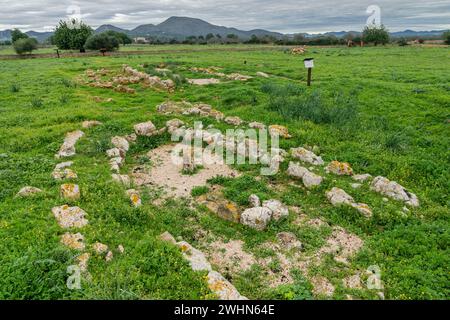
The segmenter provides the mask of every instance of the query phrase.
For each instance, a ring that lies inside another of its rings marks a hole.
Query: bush
[[[397,42],[399,46],[407,46],[408,44],[407,40],[404,38],[402,38],[397,41]]]
[[[262,87],[262,91],[269,94],[269,109],[277,112],[286,119],[306,119],[318,124],[323,123],[329,123],[334,125],[341,126],[354,120],[357,116],[357,103],[352,96],[347,96],[339,92],[330,97],[319,91],[314,91],[308,94],[303,87],[292,85],[281,86],[283,85],[266,84]]]
[[[11,39],[12,43],[13,43],[20,39],[26,39],[30,37],[26,34],[22,32],[18,29],[14,29],[11,33]]]
[[[92,28],[85,24],[80,21],[73,19],[70,21],[60,21],[57,27],[53,36],[52,41],[59,49],[66,50],[80,50],[80,52],[84,52],[84,45],[86,41],[91,35],[93,32]]]
[[[112,31],[114,30],[107,30],[109,31],[105,31],[104,33],[110,36],[116,37],[119,42],[119,43],[123,45],[130,44],[132,43],[132,39],[126,34],[122,32]]]
[[[443,36],[444,40],[446,44],[450,45],[450,30],[449,30],[445,32],[444,31]]]
[[[13,45],[15,52],[20,55],[27,53],[31,53],[32,51],[37,49],[37,40],[33,38],[24,38],[16,40]]]
[[[92,36],[87,39],[85,46],[86,49],[91,50],[95,50],[106,49],[106,51],[113,51],[119,48],[119,40],[115,37],[104,33],[100,33]]]
[[[363,31],[363,40],[368,43],[374,43],[376,47],[379,43],[384,45],[388,43],[389,43],[389,33],[385,26],[383,25],[379,26],[375,25],[370,25],[372,26],[366,26]]]

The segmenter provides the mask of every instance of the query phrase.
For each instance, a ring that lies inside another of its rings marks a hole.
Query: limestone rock
[[[113,253],[112,251],[108,251],[105,257],[105,261],[108,262],[112,261],[113,257]]]
[[[125,153],[124,150],[120,149],[115,147],[116,148],[108,149],[106,152],[108,158],[113,158],[118,157],[123,158],[125,157]]]
[[[20,189],[16,196],[19,197],[28,197],[33,196],[37,194],[42,192],[42,190],[38,188],[30,186],[27,186]]]
[[[90,254],[88,253],[84,253],[82,254],[76,258],[79,267],[82,272],[86,272],[87,271],[88,263],[90,256]]]
[[[298,178],[302,179],[302,181],[306,188],[310,189],[314,187],[318,186],[322,183],[323,179],[321,176],[317,175],[314,173],[309,171],[308,169],[301,166],[296,163],[290,161],[289,166],[287,171],[288,175]]]
[[[320,156],[318,156],[314,153],[304,148],[300,147],[298,148],[291,148],[291,153],[293,157],[301,161],[309,163],[315,165],[322,165],[325,163],[324,162]]]
[[[292,137],[289,133],[287,128],[283,126],[279,125],[270,125],[269,127],[269,131],[270,135],[278,135],[284,138],[290,138]]]
[[[67,205],[62,205],[64,206],[54,207],[52,211],[59,225],[63,228],[81,228],[88,224],[88,220],[84,218],[87,215],[85,211],[78,207],[70,207]]]
[[[359,212],[363,214],[366,218],[370,218],[372,215],[372,211],[368,205],[364,203],[352,203],[351,206],[357,210]]]
[[[213,293],[215,293],[220,300],[249,300],[240,294],[234,286],[219,273],[215,271],[209,271],[207,278],[208,286]]]
[[[333,173],[337,175],[353,175],[353,171],[350,165],[351,164],[349,164],[345,162],[333,161],[329,163],[329,164],[326,168],[326,172],[329,173]]]
[[[354,175],[353,174],[352,179],[356,181],[361,182],[361,183],[366,181],[372,177],[370,174],[357,174],[359,175]]]
[[[263,202],[262,206],[271,210],[272,212],[272,217],[274,220],[278,220],[289,215],[288,207],[283,204],[280,201],[272,199]]]
[[[76,142],[85,134],[82,131],[78,130],[76,131],[67,133],[64,142],[61,147],[59,151],[55,156],[56,156],[56,158],[68,157],[72,156],[76,154],[75,147]]]
[[[180,248],[183,255],[189,262],[191,266],[191,268],[195,271],[212,271],[212,270],[211,266],[203,252],[193,247],[188,243],[184,241],[179,241],[181,242],[177,242],[177,246]]]
[[[129,143],[124,137],[116,136],[111,139],[111,143],[117,148],[122,150],[125,152],[127,152],[129,149]]]
[[[120,254],[123,254],[125,251],[124,247],[122,246],[124,245],[119,244],[121,245],[118,245],[117,249]]]
[[[72,170],[68,168],[61,170],[57,170],[53,171],[52,176],[54,179],[58,180],[71,179],[75,179],[77,178],[77,174]]]
[[[108,246],[102,243],[98,242],[97,242],[93,244],[92,247],[95,253],[100,255],[108,251]]]
[[[89,120],[91,121],[83,121],[82,126],[84,128],[91,128],[97,126],[102,125],[102,123],[98,121],[94,120]]]
[[[259,207],[261,203],[260,204],[260,200],[258,196],[254,194],[253,194],[251,195],[250,195],[248,200],[251,206],[254,207]]]
[[[414,207],[419,207],[419,201],[416,195],[412,193],[407,190],[402,186],[396,182],[381,176],[376,176],[372,182],[371,189],[377,192],[399,201],[404,201],[408,205]]]
[[[60,186],[60,196],[67,200],[75,201],[79,199],[80,199],[80,190],[78,185],[74,184],[64,184]]]
[[[250,122],[249,125],[250,128],[256,129],[260,129],[262,130],[266,128],[266,127],[263,123],[257,122]]]
[[[265,229],[270,220],[272,215],[272,211],[268,208],[264,207],[253,207],[255,208],[246,209],[241,215],[240,219],[241,223],[250,227],[257,230],[261,231]]]
[[[225,121],[226,123],[231,125],[238,126],[242,124],[243,122],[239,117],[235,117],[229,116],[224,119],[224,123]]]
[[[166,231],[160,235],[159,238],[163,241],[168,242],[174,244],[176,244],[176,240],[175,239],[169,232]]]
[[[352,183],[351,186],[353,189],[358,189],[363,185],[360,183]]]
[[[269,78],[269,75],[267,73],[261,72],[260,71],[256,73],[256,75],[261,77],[268,78]]]
[[[333,206],[339,206],[343,204],[350,205],[354,203],[354,199],[343,190],[339,188],[335,187],[334,186],[331,190],[326,193],[326,196]]]
[[[220,83],[220,80],[215,78],[209,78],[207,79],[188,79],[188,82],[191,84],[198,85],[202,86],[212,84],[216,84]]]
[[[131,203],[134,207],[138,207],[142,205],[142,201],[140,197],[140,195],[138,191],[134,189],[130,189],[126,191],[126,194],[129,196]]]
[[[136,135],[141,136],[152,136],[156,134],[157,134],[157,130],[154,124],[150,121],[142,123],[141,123],[134,125],[134,128]]]
[[[84,250],[85,246],[84,240],[84,236],[82,234],[78,233],[73,234],[71,233],[66,233],[62,235],[61,239],[61,243],[66,246],[72,249],[79,250]]]

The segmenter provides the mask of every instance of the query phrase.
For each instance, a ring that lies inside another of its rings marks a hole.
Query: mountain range
[[[161,23],[156,25],[152,24],[144,24],[130,30],[124,29],[111,25],[103,25],[94,30],[97,34],[108,30],[112,30],[125,33],[133,37],[148,37],[183,40],[189,36],[205,36],[210,33],[216,35],[218,34],[223,37],[229,34],[235,34],[241,39],[245,40],[249,39],[252,35],[261,36],[271,36],[277,38],[294,36],[292,34],[286,35],[281,33],[268,31],[261,29],[257,29],[246,31],[228,27],[214,25],[200,19],[185,17],[171,17]],[[442,34],[445,30],[421,31],[406,30],[401,32],[393,32],[390,36],[397,37],[419,37],[438,36]],[[43,42],[53,34],[53,32],[44,32],[28,31],[27,34],[31,37],[36,38],[39,42]],[[306,37],[321,36],[319,35],[341,37],[348,33],[347,31],[341,31],[339,32],[330,32],[322,34],[314,34],[302,33]],[[11,30],[0,31],[0,41],[11,40]],[[361,32],[349,31],[355,34],[359,34]]]

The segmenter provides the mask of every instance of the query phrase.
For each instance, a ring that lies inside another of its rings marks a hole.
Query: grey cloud
[[[382,21],[390,30],[395,31],[407,29],[443,29],[450,28],[450,0],[425,1],[421,0],[363,0],[359,1],[349,0],[334,1],[326,0],[280,0],[276,1],[260,0],[133,0],[124,1],[110,0],[88,1],[24,0],[19,2],[15,0],[0,0],[0,28],[19,26],[25,30],[41,30],[45,27],[56,25],[60,19],[67,19],[67,8],[71,5],[79,5],[85,22],[95,27],[108,23],[124,28],[133,28],[140,24],[152,23],[156,24],[173,15],[196,17],[215,24],[245,29],[263,28],[274,31],[287,32],[317,32],[351,30],[361,30],[367,19],[366,7],[375,4],[381,7]]]

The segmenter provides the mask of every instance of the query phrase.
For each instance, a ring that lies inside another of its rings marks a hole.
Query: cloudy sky
[[[142,24],[152,23],[157,24],[172,16],[184,16],[200,18],[214,24],[239,28],[245,30],[260,28],[286,33],[301,32],[315,33],[328,31],[361,30],[370,14],[365,11],[371,5],[378,5],[381,9],[381,21],[392,31],[399,31],[407,29],[419,30],[450,29],[450,0],[284,0],[128,0],[124,1],[112,0],[84,1],[48,0],[0,0],[0,30],[17,27],[23,30],[51,31],[60,19],[65,19],[72,14],[80,14],[83,20],[94,27],[104,24],[112,24],[119,27],[130,29]]]

